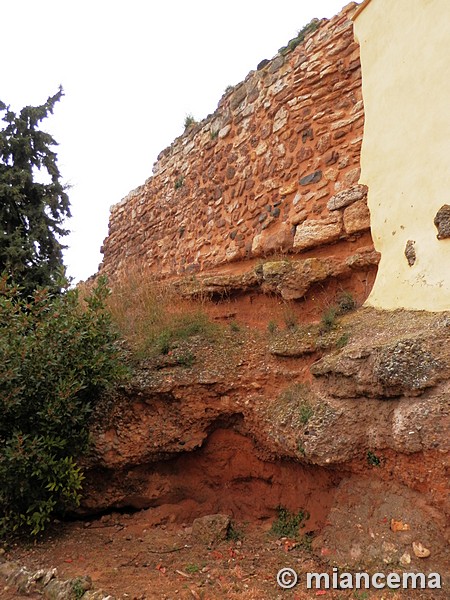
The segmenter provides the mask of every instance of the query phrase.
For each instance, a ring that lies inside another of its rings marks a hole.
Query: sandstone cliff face
[[[341,251],[348,257],[358,245],[355,241],[370,228],[366,201],[367,189],[358,185],[360,153],[364,121],[359,50],[353,35],[353,25],[349,18],[357,5],[351,3],[334,19],[317,22],[317,29],[293,50],[261,63],[258,70],[250,72],[246,79],[223,96],[216,111],[201,122],[191,127],[158,157],[153,176],[111,209],[109,234],[103,245],[104,258],[100,271],[111,276],[118,275],[135,263],[142,264],[154,272],[162,275],[193,273],[210,270],[230,263],[276,253],[306,254],[319,247],[326,247],[329,255],[335,254],[335,244],[343,240],[351,241]],[[371,245],[370,235],[361,244]]]
[[[143,361],[132,382],[101,407],[102,420],[94,433],[95,447],[87,469],[87,487],[82,509],[90,513],[116,506],[153,509],[155,522],[169,518],[183,522],[214,512],[228,513],[236,520],[262,520],[274,517],[277,506],[309,511],[308,529],[316,533],[315,547],[337,563],[351,565],[398,561],[414,540],[433,547],[433,556],[426,568],[444,568],[446,540],[445,523],[450,513],[448,498],[449,440],[449,316],[425,314],[413,319],[410,312],[386,313],[365,308],[343,318],[339,327],[349,341],[341,350],[311,326],[292,332],[277,332],[265,339],[250,332],[231,333],[215,345],[191,341],[189,347],[196,357],[192,367],[180,366],[160,358]],[[391,518],[409,523],[409,532],[399,535],[389,529]],[[297,351],[280,353],[276,346],[281,336],[285,350],[292,347]],[[300,348],[299,339],[302,333],[309,343]]]

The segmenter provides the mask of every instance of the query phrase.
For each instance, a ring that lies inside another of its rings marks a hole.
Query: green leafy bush
[[[105,301],[109,291],[102,279],[82,303],[77,290],[71,289],[59,294],[53,294],[45,289],[38,289],[30,296],[24,297],[20,288],[9,284],[6,275],[0,279],[0,434],[0,534],[24,529],[36,534],[43,530],[53,514],[79,504],[83,475],[76,461],[88,448],[89,422],[99,395],[115,381],[123,377],[125,373],[109,313],[105,308]]]

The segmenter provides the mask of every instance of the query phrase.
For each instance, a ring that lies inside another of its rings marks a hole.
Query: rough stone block
[[[218,136],[221,139],[225,138],[229,133],[231,130],[231,125],[228,124],[219,131]]]
[[[287,224],[282,224],[277,230],[267,229],[254,237],[252,245],[252,253],[254,256],[258,256],[275,252],[282,252],[290,249],[293,245],[293,236],[291,231],[291,227]]]
[[[284,107],[282,106],[275,115],[273,125],[273,132],[275,133],[280,130],[286,125],[288,118],[289,114],[288,110]]]
[[[343,215],[344,228],[346,233],[350,234],[364,231],[370,228],[370,213],[365,200],[360,200],[345,209]]]
[[[361,171],[360,167],[357,167],[347,172],[344,179],[347,186],[350,186],[354,184],[358,183]]]
[[[302,186],[308,185],[319,182],[322,177],[322,171],[318,170],[301,178],[299,182]]]
[[[367,195],[367,186],[363,185],[356,185],[352,187],[344,190],[338,193],[331,197],[327,204],[328,210],[332,211],[347,207],[351,204],[366,197]]]
[[[195,519],[192,528],[192,537],[197,541],[209,546],[220,541],[225,540],[231,523],[229,515],[219,514],[214,515],[209,515]]]
[[[296,250],[304,250],[324,245],[336,241],[341,236],[342,230],[342,218],[340,213],[336,213],[327,219],[321,220],[307,220],[297,226],[293,246]]]

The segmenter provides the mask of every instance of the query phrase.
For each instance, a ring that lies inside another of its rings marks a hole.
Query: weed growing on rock
[[[356,309],[357,305],[356,301],[351,293],[345,290],[337,299],[336,303],[338,312],[340,315],[345,314],[352,311]]]
[[[335,307],[331,306],[324,312],[321,318],[319,330],[322,333],[326,333],[332,331],[336,327],[337,311]]]
[[[211,321],[203,308],[203,303],[195,303],[186,300],[172,287],[151,279],[145,271],[132,269],[113,285],[112,294],[107,300],[114,320],[132,352],[132,356],[139,359],[168,353],[176,348],[178,344],[197,336],[209,342],[217,341],[220,333],[220,327]],[[190,358],[184,359],[181,347],[179,351],[184,366],[189,366]]]
[[[239,529],[237,528],[233,522],[231,522],[229,527],[227,533],[226,539],[230,541],[234,541],[234,542],[242,540],[244,536],[243,532]]]
[[[314,538],[314,536],[313,532],[306,532],[302,537],[299,543],[300,547],[309,552],[313,551],[312,550],[312,542]]]
[[[184,178],[182,175],[175,180],[174,186],[175,190],[177,190],[184,186]]]
[[[176,361],[178,365],[183,366],[187,368],[192,366],[195,362],[196,358],[194,354],[194,353],[189,350],[188,350],[176,355]]]
[[[300,406],[300,420],[302,424],[306,425],[311,417],[313,416],[313,409],[309,404],[305,403]]]
[[[269,321],[267,328],[268,332],[270,335],[274,335],[277,331],[278,330],[278,326],[276,322],[274,321]]]
[[[328,333],[337,327],[337,317],[347,313],[355,309],[357,305],[353,296],[350,292],[344,291],[337,299],[335,303],[328,307],[324,312],[321,319],[319,327],[320,333]],[[349,341],[344,339],[340,341],[344,345]]]
[[[284,55],[292,51],[305,40],[306,35],[313,32],[318,28],[319,24],[319,20],[316,18],[299,30],[296,37],[290,40],[286,46],[281,47],[278,51],[280,54]]]
[[[305,521],[309,519],[309,512],[301,510],[297,513],[291,512],[286,507],[279,506],[277,509],[277,516],[272,525],[271,532],[280,537],[288,537],[295,538],[299,536],[299,529],[305,527]]]
[[[298,325],[297,317],[293,309],[289,306],[285,306],[283,310],[283,318],[285,323],[286,329],[290,331],[294,331],[297,329]]]
[[[297,449],[299,453],[303,456],[306,456],[306,450],[302,442],[303,441],[298,441],[297,445]]]
[[[367,463],[371,466],[376,467],[380,467],[381,465],[381,461],[379,457],[371,451],[369,450],[367,453]]]
[[[304,391],[305,389],[305,385],[301,383],[296,383],[282,391],[279,396],[279,400],[285,402],[290,403],[294,401],[299,399],[303,400]]]
[[[241,331],[241,329],[240,325],[234,320],[230,322],[229,327],[231,332],[236,333],[237,333]]]
[[[296,421],[302,425],[306,425],[314,413],[314,410],[308,399],[308,389],[305,384],[295,383],[295,384],[285,389],[279,396],[279,404],[295,407],[296,417]]]
[[[349,340],[349,335],[347,331],[340,336],[336,342],[336,348],[341,349],[347,345]]]
[[[197,123],[195,119],[192,114],[187,114],[185,118],[184,125],[185,131],[187,130]]]
[[[83,585],[82,581],[79,579],[75,579],[72,584],[72,594],[73,600],[79,600],[82,598],[86,591],[85,587]]]
[[[199,572],[200,570],[200,566],[195,563],[190,563],[192,564],[187,564],[184,569],[185,572],[189,574],[194,574]]]
[[[174,346],[178,341],[185,341],[195,336],[199,336],[205,339],[212,341],[217,335],[219,327],[210,321],[206,313],[199,311],[189,313],[175,317],[164,327],[158,332],[154,339],[148,339],[148,350],[152,349],[161,354],[167,354]]]

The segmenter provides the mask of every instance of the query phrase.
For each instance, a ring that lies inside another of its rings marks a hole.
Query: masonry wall
[[[162,275],[205,272],[247,259],[282,252],[309,256],[314,249],[329,247],[332,255],[337,244],[345,244],[344,254],[351,254],[360,237],[365,235],[371,245],[365,187],[358,184],[360,173],[360,154],[364,122],[359,47],[354,38],[351,17],[358,5],[351,3],[332,19],[318,22],[318,28],[293,50],[278,54],[270,61],[263,61],[246,79],[223,96],[216,111],[200,123],[192,127],[160,154],[149,179],[111,209],[109,232],[102,249],[104,256],[101,272],[115,275],[137,262]]]

